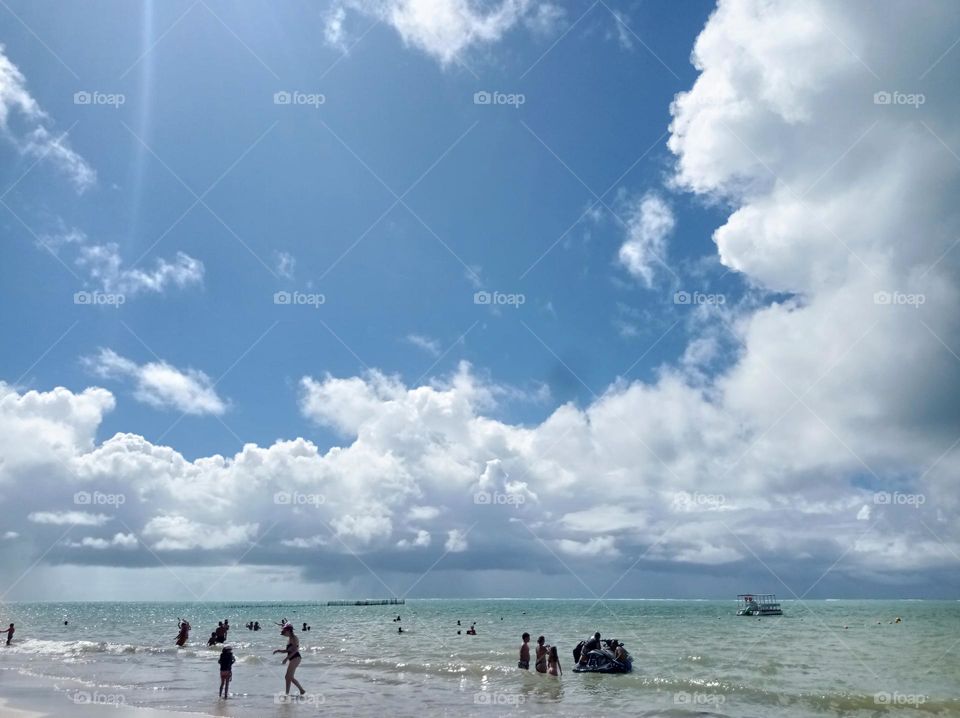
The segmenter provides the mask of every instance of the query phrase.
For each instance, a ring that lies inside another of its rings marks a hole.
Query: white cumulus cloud
[[[92,514],[87,512],[77,511],[40,511],[36,512],[32,512],[27,516],[28,520],[39,524],[62,525],[93,526],[100,526],[110,520],[109,516],[101,514]]]
[[[298,566],[312,579],[326,578],[293,547],[314,550],[350,579],[371,570],[424,572],[446,550],[433,575],[453,566],[516,572],[563,570],[548,547],[556,547],[579,575],[608,570],[606,586],[630,567],[710,581],[705,567],[723,566],[724,577],[765,570],[752,554],[788,577],[831,570],[821,584],[938,587],[960,553],[960,451],[956,451],[960,397],[955,351],[960,345],[960,253],[951,250],[960,227],[956,202],[960,165],[942,146],[960,147],[956,94],[949,83],[960,67],[960,52],[945,53],[919,89],[919,78],[960,34],[960,17],[945,4],[889,5],[876,14],[875,4],[723,0],[700,35],[693,54],[698,80],[673,103],[670,147],[676,160],[674,189],[694,193],[727,213],[713,236],[721,262],[749,284],[751,300],[730,310],[722,325],[692,339],[682,361],[661,366],[650,380],[616,380],[588,404],[561,404],[540,420],[520,424],[496,418],[503,390],[464,363],[450,376],[415,385],[376,369],[358,376],[308,375],[299,382],[299,410],[307,421],[334,429],[338,439],[326,450],[302,437],[195,459],[127,432],[98,440],[97,433],[115,400],[104,389],[27,391],[0,384],[0,484],[10,530],[27,537],[65,523],[73,492],[93,488],[130,497],[117,513],[131,530],[187,562],[214,561],[205,554],[252,542],[259,526],[272,526],[257,560]],[[923,108],[873,104],[873,94],[882,88],[931,92]],[[874,504],[878,489],[923,495],[922,505]],[[317,506],[278,505],[274,494],[294,491],[326,497]],[[718,350],[719,335],[737,350],[716,374],[702,370]],[[143,366],[110,355],[105,363],[125,377],[139,376]],[[143,551],[96,551],[91,560],[144,560]],[[637,277],[665,246],[640,243]],[[902,306],[888,300],[893,291],[924,294],[922,307]]]
[[[68,544],[73,547],[84,548],[91,548],[97,550],[105,550],[111,548],[133,549],[137,547],[139,543],[135,535],[131,534],[118,532],[112,538],[108,539],[93,537],[85,537],[79,542]]]
[[[568,539],[562,539],[558,541],[558,547],[560,551],[566,554],[577,557],[595,557],[602,556],[611,557],[619,554],[614,537],[610,536],[597,536],[584,541],[579,541]]]
[[[216,550],[246,545],[256,537],[258,524],[211,525],[199,522],[180,515],[162,515],[153,518],[145,525],[142,532],[144,536],[153,540],[152,549],[159,551],[185,551],[193,549]]]
[[[469,546],[466,535],[466,532],[460,529],[453,529],[448,532],[448,536],[444,546],[446,551],[452,553],[459,553],[467,550]]]
[[[198,415],[208,414],[221,415],[227,410],[227,404],[217,393],[210,377],[201,371],[193,369],[181,370],[165,362],[159,361],[139,365],[109,349],[101,349],[97,355],[84,358],[84,364],[96,375],[103,378],[133,380],[135,387],[134,396],[137,400],[159,409],[174,409],[187,414]]]

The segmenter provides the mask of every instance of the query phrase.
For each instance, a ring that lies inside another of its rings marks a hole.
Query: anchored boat
[[[774,594],[742,594],[737,596],[738,604],[737,616],[776,616],[783,615],[780,604]]]

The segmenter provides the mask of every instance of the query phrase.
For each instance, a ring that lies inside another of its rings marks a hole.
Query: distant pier
[[[328,601],[326,606],[359,606],[382,605],[405,605],[405,599],[401,598],[391,598],[389,599],[375,599],[350,601],[346,600]]]

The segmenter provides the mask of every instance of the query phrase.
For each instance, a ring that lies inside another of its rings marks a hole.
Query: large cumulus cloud
[[[305,419],[336,431],[340,444],[325,450],[302,438],[189,461],[175,450],[126,433],[96,443],[95,432],[115,399],[103,389],[0,392],[1,493],[27,516],[81,510],[111,519],[77,527],[47,557],[52,561],[121,563],[276,563],[305,566],[307,575],[463,569],[599,572],[613,579],[632,569],[704,577],[771,565],[783,576],[810,575],[798,594],[826,572],[860,582],[929,585],[957,559],[959,358],[957,187],[960,163],[946,147],[960,148],[956,96],[947,89],[960,64],[960,51],[940,56],[960,32],[960,19],[944,4],[877,7],[866,3],[787,3],[733,0],[721,3],[697,41],[692,58],[701,73],[691,89],[675,98],[670,146],[677,159],[673,187],[730,208],[728,218],[714,235],[721,262],[751,285],[751,302],[714,315],[719,322],[693,339],[684,361],[660,368],[654,382],[616,381],[587,406],[560,405],[542,423],[521,426],[493,418],[503,390],[464,363],[451,375],[417,387],[379,370],[351,378],[319,374],[301,379],[299,409]],[[710,376],[695,359],[719,332],[736,353],[722,373]],[[57,541],[63,526],[25,520],[11,524],[11,543]],[[875,104],[875,92],[925,93],[924,105]],[[75,492],[125,496],[123,504],[76,506]]]

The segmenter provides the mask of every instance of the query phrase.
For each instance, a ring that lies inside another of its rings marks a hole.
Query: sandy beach
[[[205,714],[190,714],[127,706],[112,708],[106,706],[92,705],[86,706],[78,705],[70,707],[69,712],[65,712],[59,702],[47,704],[40,694],[32,694],[31,698],[23,698],[23,704],[31,707],[19,707],[21,699],[17,698],[15,703],[9,699],[0,699],[0,714],[6,718],[54,718],[65,715],[75,716],[79,718],[102,718],[107,715],[117,718],[171,718],[191,716],[201,716]]]
[[[0,718],[60,718],[65,715],[74,718],[224,718],[231,715],[226,705],[209,712],[187,712],[128,704],[123,696],[116,700],[106,688],[95,688],[77,679],[62,679],[50,680],[10,670],[0,670],[0,690],[4,694],[0,699]]]

